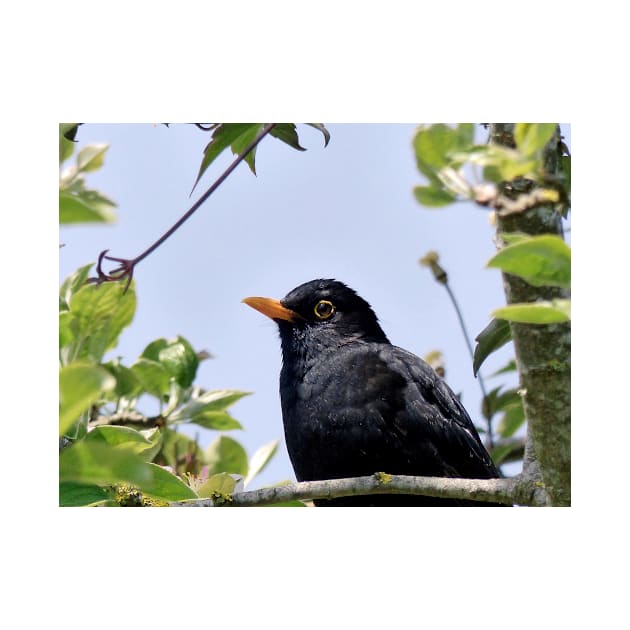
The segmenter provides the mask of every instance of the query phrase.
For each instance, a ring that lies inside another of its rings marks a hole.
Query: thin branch
[[[420,265],[429,266],[437,282],[441,284],[445,287],[455,311],[472,361],[474,362],[474,350],[463,317],[462,313],[456,298],[448,282],[448,275],[445,269],[439,264],[437,252],[430,252],[420,259]],[[487,450],[491,450],[495,447],[492,424],[492,417],[486,418],[487,426]],[[482,375],[478,372],[477,377],[484,401],[487,399],[487,393]]]
[[[225,500],[218,501],[207,499],[170,503],[176,507],[263,506],[298,500],[329,499],[347,496],[381,494],[414,494],[433,497],[503,503],[509,505],[515,504],[533,506],[547,505],[546,493],[540,486],[521,476],[505,479],[461,479],[377,474],[371,476],[329,480],[303,482],[233,494]]]
[[[99,426],[110,425],[126,425],[124,426],[135,425],[144,429],[165,426],[166,422],[163,416],[159,415],[149,417],[134,411],[124,411],[115,413],[111,415],[98,415],[94,420],[90,420],[89,425],[91,428]]]
[[[109,250],[104,250],[99,256],[96,270],[97,277],[87,279],[88,283],[100,284],[104,282],[114,282],[127,278],[125,290],[127,290],[131,282],[136,265],[148,256],[175,232],[210,196],[227,178],[245,158],[278,123],[268,123],[251,143],[236,158],[223,173],[180,219],[156,241],[138,256],[132,259],[112,257],[106,255]],[[120,263],[121,265],[107,274],[102,269],[103,259]]]

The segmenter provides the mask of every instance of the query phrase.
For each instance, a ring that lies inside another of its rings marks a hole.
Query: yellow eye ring
[[[317,318],[321,320],[326,320],[330,318],[336,311],[335,307],[331,301],[325,300],[321,300],[314,306],[314,313]]]

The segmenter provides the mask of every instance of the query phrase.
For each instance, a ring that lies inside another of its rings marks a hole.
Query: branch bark
[[[553,505],[570,505],[570,354],[571,332],[570,323],[542,325],[511,323],[517,365],[519,370],[525,414],[528,422],[528,432],[524,462],[524,471],[530,479],[540,475]],[[553,208],[540,206],[515,214],[497,214],[498,242],[502,232],[522,232],[533,235],[548,233],[563,236],[561,217]],[[535,287],[512,275],[503,274],[503,283],[508,304],[569,297],[567,290],[553,287]],[[514,148],[513,123],[492,123],[490,127],[490,142]],[[559,132],[545,148],[545,169],[551,175],[559,172]],[[502,185],[502,194],[515,199],[531,192],[533,182],[522,179]]]
[[[328,499],[348,496],[378,494],[415,494],[434,497],[471,500],[533,506],[547,505],[547,495],[540,485],[521,475],[506,479],[463,479],[377,474],[371,476],[296,483],[251,491],[236,493],[220,500],[206,499],[171,503],[172,506],[183,507],[264,506],[298,500]]]

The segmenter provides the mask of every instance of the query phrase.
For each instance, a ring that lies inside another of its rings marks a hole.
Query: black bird
[[[392,474],[486,479],[500,477],[469,416],[456,395],[428,364],[413,354],[390,343],[369,304],[345,284],[332,279],[317,279],[298,286],[281,300],[258,297],[244,298],[245,303],[276,321],[280,333],[283,362],[280,378],[280,391],[286,444],[297,479],[303,481],[364,476],[380,472]],[[314,501],[317,506],[410,506],[497,505],[482,502],[450,500],[413,495],[390,494],[352,497]]]

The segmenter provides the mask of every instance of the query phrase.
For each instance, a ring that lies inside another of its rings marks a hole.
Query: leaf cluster
[[[472,124],[447,125],[441,124],[421,126],[413,140],[418,169],[429,181],[428,185],[415,187],[414,194],[420,203],[429,207],[442,207],[459,200],[472,200],[483,206],[499,203],[499,185],[511,191],[513,198],[510,212],[522,212],[530,209],[529,200],[554,202],[570,199],[570,155],[560,155],[560,177],[546,172],[544,150],[557,134],[557,124],[517,123],[514,127],[512,147],[493,144],[478,145],[473,142],[474,130]],[[551,234],[535,235],[499,232],[502,248],[487,262],[487,267],[517,276],[534,287],[557,287],[569,292],[571,283],[571,250],[561,237]],[[476,376],[486,358],[513,339],[510,322],[539,325],[562,323],[570,320],[570,299],[561,297],[528,303],[511,304],[494,310],[489,325],[477,335],[473,359],[473,369]],[[517,390],[498,387],[483,396],[482,413],[491,428],[494,415],[500,414],[497,432],[501,439],[511,438],[525,420],[521,398]],[[447,284],[447,275],[437,263],[437,254],[432,253],[420,262],[430,266],[439,282]],[[513,445],[504,440],[491,452],[497,464],[509,455]],[[468,169],[481,168],[482,181],[471,182]],[[496,374],[504,374],[517,368],[512,360]],[[565,216],[569,205],[558,203],[555,208]],[[532,198],[532,187],[537,194]],[[559,147],[564,154],[564,144]]]
[[[180,336],[173,339],[158,339],[148,344],[134,363],[126,367],[119,358],[104,361],[105,353],[116,346],[121,333],[131,323],[135,311],[136,297],[133,284],[127,292],[118,284],[84,284],[91,265],[85,265],[63,282],[60,292],[60,390],[59,433],[66,445],[59,454],[60,505],[113,504],[120,488],[127,486],[150,500],[174,501],[210,497],[215,492],[225,496],[234,491],[239,481],[248,483],[264,468],[277,449],[277,440],[260,448],[250,460],[241,444],[223,433],[243,427],[230,413],[229,408],[248,393],[236,390],[206,390],[194,384],[200,358],[206,353],[196,352],[188,341]],[[177,430],[184,422],[221,432],[205,451],[192,439]],[[140,410],[141,400],[153,399],[161,411],[151,418]]]
[[[547,144],[555,138],[558,126],[554,123],[516,123],[513,148],[494,144],[475,144],[474,139],[474,124],[464,123],[456,125],[436,124],[420,126],[414,138],[413,144],[418,170],[428,179],[428,184],[414,187],[414,196],[425,207],[443,207],[457,201],[471,200],[485,206],[500,207],[506,200],[500,196],[499,183],[515,182],[515,190],[529,190],[535,183],[540,191],[533,202],[555,203],[565,217],[570,195],[570,155],[561,155],[561,177],[550,177],[545,168],[544,151]]]
[[[204,155],[193,188],[195,188],[205,172],[218,156],[229,147],[234,155],[241,155],[248,146],[260,133],[264,129],[265,123],[216,123],[210,125],[206,130],[212,133],[211,139],[204,150]],[[307,150],[300,145],[296,125],[292,123],[278,123],[270,130],[270,135],[299,151]],[[245,161],[254,175],[256,174],[256,147],[245,157]],[[330,139],[330,134],[322,123],[306,123],[319,130],[324,136],[325,147]]]
[[[96,171],[103,166],[105,155],[108,149],[108,145],[104,144],[87,145],[78,153],[74,164],[66,168],[60,176],[59,195],[59,220],[61,224],[73,224],[91,222],[112,223],[115,219],[113,208],[117,207],[113,201],[99,191],[87,188],[85,178],[85,174]],[[78,123],[65,123],[60,125],[59,155],[60,165],[66,160],[71,157],[74,151],[74,137],[78,127]]]
[[[200,361],[210,356],[206,351],[196,351],[182,335],[172,339],[160,338],[149,343],[132,365],[125,364],[120,357],[107,359],[106,355],[116,347],[122,333],[132,322],[136,308],[135,282],[126,288],[119,283],[91,284],[87,282],[92,263],[81,267],[62,282],[59,294],[59,320],[60,400],[59,417],[60,457],[59,461],[60,505],[157,505],[205,497],[227,502],[231,493],[250,483],[276,453],[278,440],[260,447],[250,459],[241,443],[224,433],[244,428],[230,413],[230,408],[249,392],[228,389],[216,390],[201,388],[195,381]],[[78,152],[75,165],[68,168],[60,178],[60,222],[65,223],[109,221],[115,217],[106,210],[116,205],[99,192],[86,189],[83,175],[102,167],[107,145],[90,145]],[[60,125],[60,164],[73,154],[77,123]],[[216,438],[206,450],[178,429],[185,424],[218,432]],[[142,411],[148,404],[160,411],[151,416]]]
[[[91,266],[86,264],[63,282],[60,293],[60,434],[68,444],[60,453],[60,505],[112,504],[121,484],[126,484],[149,499],[171,501],[210,497],[214,491],[226,495],[234,491],[239,480],[248,483],[262,470],[276,451],[278,441],[262,446],[250,460],[241,444],[222,432],[241,429],[241,425],[229,412],[230,407],[248,393],[237,390],[206,390],[194,384],[200,358],[208,353],[196,352],[185,338],[159,339],[149,343],[135,362],[127,367],[120,359],[104,360],[105,353],[115,347],[122,332],[132,321],[137,303],[133,284],[127,292],[117,284],[89,285],[84,282]],[[177,429],[184,422],[220,432],[215,441],[205,450]],[[151,418],[141,411],[140,403],[153,398],[161,411]]]
[[[512,182],[520,178],[528,178],[532,183],[549,181],[549,176],[545,171],[543,150],[557,133],[556,123],[517,123],[514,127],[514,149],[494,144],[478,145],[473,143],[474,130],[472,124],[465,123],[453,126],[442,124],[421,126],[413,139],[417,166],[430,182],[428,186],[415,187],[414,192],[419,202],[426,206],[443,206],[463,198],[476,200],[476,187],[469,183],[462,167],[468,163],[482,166],[485,180],[481,188],[489,183]],[[570,289],[571,279],[571,249],[559,236],[548,234],[534,236],[522,233],[499,233],[504,245],[488,262],[487,266],[518,276],[534,287],[548,286]],[[488,355],[510,340],[510,327],[496,320],[535,324],[546,324],[570,321],[570,299],[556,299],[532,303],[507,305],[492,312],[495,319],[477,338],[474,362],[475,373]],[[561,159],[562,185],[570,189],[570,162]]]

